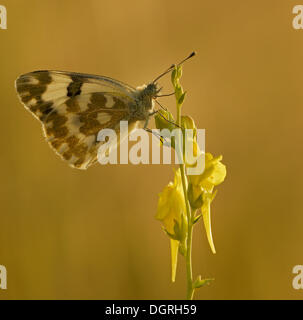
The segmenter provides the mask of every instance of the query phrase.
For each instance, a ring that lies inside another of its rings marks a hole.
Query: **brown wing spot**
[[[67,138],[66,141],[71,149],[73,149],[79,142],[79,138],[78,138],[75,136],[71,136]]]
[[[33,98],[36,99],[36,103],[34,106],[30,106],[29,108],[35,115],[38,110],[44,115],[48,115],[52,111],[51,107],[53,102],[44,102],[41,97],[43,93],[47,90],[47,86],[53,81],[48,71],[40,71],[38,72],[34,72],[24,75],[17,79],[16,84],[17,90],[23,103],[26,104],[30,102]],[[33,82],[33,78],[39,82],[37,83]],[[43,120],[43,116],[41,116],[40,120]]]
[[[84,161],[88,150],[88,146],[84,143],[79,143],[81,144],[77,144],[72,147],[66,152],[65,151],[65,156],[71,158],[72,154],[73,155],[78,158],[77,160],[73,165],[79,168]]]
[[[84,143],[83,143],[76,145],[72,150],[71,148],[72,153],[76,156],[80,158],[84,158],[86,153],[88,149],[88,146]]]
[[[98,113],[96,112],[95,112],[89,117],[90,116],[81,115],[79,118],[79,120],[83,123],[84,123],[79,129],[80,132],[86,135],[89,135],[94,134],[104,127],[104,125],[101,125],[99,121],[93,118],[96,118]]]
[[[124,110],[120,112],[117,110],[113,113],[111,109],[105,110],[105,106],[107,101],[105,94],[101,93],[93,93],[90,99],[90,103],[88,103],[87,110],[79,114],[79,121],[84,124],[79,128],[80,132],[86,135],[91,135],[96,133],[103,128],[107,127],[111,127],[116,121],[120,121],[123,118],[127,116],[127,112],[128,108],[126,104],[120,99],[113,97],[114,103],[113,108],[121,110]],[[108,122],[104,122],[100,123],[98,116],[100,112],[108,112],[111,116]]]
[[[113,107],[111,108],[116,109],[126,109],[127,107],[127,106],[122,100],[117,98],[118,97],[113,97],[114,103]]]
[[[51,76],[48,71],[39,71],[37,72],[33,72],[32,75],[38,80],[40,85],[44,85],[46,86],[52,82],[52,80]]]
[[[70,160],[72,156],[72,154],[70,150],[67,151],[62,154],[64,155],[62,155],[65,160]]]
[[[47,133],[51,135],[52,133],[55,138],[64,138],[68,133],[68,129],[65,127],[59,127],[57,128],[49,128],[47,129]]]
[[[83,162],[86,153],[88,149],[88,146],[84,143],[78,143],[81,141],[75,136],[71,136],[66,139],[66,143],[68,144],[69,148],[69,150],[65,152],[68,157],[70,156],[68,155],[74,155],[79,158],[83,158]]]
[[[46,90],[46,86],[43,86],[28,84],[24,85],[21,86],[23,87],[19,87],[19,94],[20,92],[22,102],[26,104],[27,103],[33,98],[37,98],[36,99],[41,101],[41,97],[42,95]],[[27,95],[22,95],[22,93],[27,93]]]
[[[68,85],[67,90],[67,96],[70,97],[74,97],[81,94],[81,88],[83,83],[76,78],[77,79],[73,79],[73,81]]]
[[[40,120],[43,121],[44,121],[49,114],[54,110],[52,106],[53,106],[53,102],[49,101],[50,102],[46,102],[36,105],[35,107],[31,107],[30,110],[33,111],[33,109],[38,109],[42,114],[42,116],[40,116]]]
[[[76,167],[81,167],[81,166],[83,163],[85,159],[84,157],[79,159],[74,163],[75,168]]]
[[[69,99],[65,102],[65,103],[67,107],[67,111],[70,112],[77,113],[75,112],[80,112],[80,107],[78,102],[76,98],[74,97]]]
[[[64,141],[61,139],[57,139],[52,141],[51,142],[51,146],[52,144],[53,148],[57,149],[62,145]]]
[[[95,92],[97,93],[92,93],[90,100],[91,103],[88,104],[88,108],[91,110],[95,109],[97,110],[103,107],[105,107],[107,100],[104,94],[103,93]]]
[[[75,136],[71,136],[67,138],[55,138],[57,139],[51,141],[51,146],[55,149],[60,153],[59,149],[60,147],[63,143],[67,143],[68,145],[68,150],[65,150],[63,154],[60,155],[67,161],[69,161],[74,155],[76,162],[72,164],[77,167],[80,167],[83,162],[85,161],[85,157],[88,151],[88,147],[85,142],[81,143],[79,138]]]
[[[84,158],[87,151],[88,147],[85,143],[81,143],[79,144],[72,149],[72,153],[77,157],[82,158]]]
[[[46,72],[34,72],[24,76],[25,77],[21,76],[18,80],[17,78],[17,87],[18,93],[22,96],[21,98],[24,103],[26,103],[30,101],[33,97],[37,98],[37,100],[41,99],[41,95],[46,91],[47,87],[47,85],[51,83],[52,79],[49,73],[50,72],[44,71]],[[38,80],[38,84],[34,84],[30,82],[32,78]],[[22,95],[22,93],[28,93],[28,95]]]
[[[52,126],[46,128],[46,132],[48,136],[53,135],[55,139],[56,138],[64,138],[68,133],[68,128],[65,126],[64,125],[67,121],[68,120],[66,116],[59,115],[55,110],[54,112],[50,113],[46,120],[47,123],[51,121],[52,121]]]
[[[103,93],[93,93],[90,99],[90,103],[88,103],[87,110],[79,114],[79,119],[83,124],[79,129],[80,132],[86,135],[89,135],[94,134],[99,131],[103,127],[97,119],[99,109],[105,106],[107,100],[106,99]]]

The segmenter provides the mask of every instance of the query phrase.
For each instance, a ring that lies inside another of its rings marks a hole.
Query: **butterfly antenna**
[[[160,79],[162,77],[168,73],[173,69],[177,66],[176,65],[174,64],[172,65],[164,72],[157,77],[153,82],[154,83]],[[187,57],[177,64],[177,65],[178,66],[182,65],[184,62],[193,57],[197,54],[196,53],[195,51],[193,52]]]
[[[190,55],[176,65],[179,66],[183,64],[183,63],[196,55],[196,53],[194,50]]]
[[[162,77],[168,73],[173,69],[175,68],[175,64],[172,65],[165,71],[161,74],[155,79],[154,79],[153,83],[154,83],[160,79]]]

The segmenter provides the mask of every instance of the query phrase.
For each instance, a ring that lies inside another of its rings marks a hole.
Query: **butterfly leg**
[[[149,122],[150,116],[151,116],[156,112],[151,112],[153,113],[150,113],[146,119],[143,129],[146,129]]]
[[[157,113],[165,120],[170,123],[176,126],[177,127],[182,129],[183,128],[176,123],[168,119],[160,112],[158,111],[160,110],[156,110],[149,114],[149,116],[152,116]],[[165,109],[166,111],[168,110],[166,109]]]
[[[163,145],[165,141],[166,142],[167,142],[165,138],[165,137],[162,136],[156,132],[155,132],[148,128],[144,128],[144,130],[152,134],[160,140]]]

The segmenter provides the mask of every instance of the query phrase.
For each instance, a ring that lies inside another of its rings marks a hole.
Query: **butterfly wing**
[[[133,94],[135,89],[123,83],[110,78],[84,74],[56,71],[37,71],[20,76],[16,81],[16,89],[21,101],[25,106],[36,118],[42,122],[43,130],[47,140],[53,149],[66,161],[74,168],[85,169],[97,160],[97,151],[101,143],[97,141],[97,136],[99,131],[104,128],[114,129],[118,134],[119,128],[119,124],[121,120],[129,120],[129,104],[133,102]]]

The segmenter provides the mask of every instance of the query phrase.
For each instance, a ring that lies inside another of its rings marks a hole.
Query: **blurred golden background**
[[[40,124],[20,105],[14,87],[14,81],[20,74],[41,69],[64,70],[106,75],[136,86],[150,81],[166,68],[196,49],[198,55],[184,66],[183,85],[188,94],[183,111],[194,118],[198,127],[206,129],[206,150],[216,155],[222,154],[227,168],[227,180],[221,185],[212,209],[213,231],[217,254],[211,254],[202,223],[194,229],[193,259],[194,275],[216,278],[214,283],[197,291],[196,299],[302,299],[303,291],[292,289],[292,266],[303,263],[302,162],[303,74],[301,68],[303,56],[303,30],[294,30],[292,26],[292,8],[299,2],[290,0],[164,1],[43,0],[1,0],[8,13],[8,30],[0,30],[1,51],[0,60],[1,156],[0,264],[5,265],[8,272],[8,290],[0,290],[0,299],[178,299],[185,298],[186,286],[184,262],[180,257],[176,283],[170,283],[170,255],[168,239],[155,219],[158,194],[173,176],[172,167],[165,165],[132,165],[102,166],[98,164],[86,171],[72,169],[59,159],[43,139]],[[168,76],[160,80],[166,94],[172,91]],[[176,110],[172,97],[161,100],[171,111]]]

